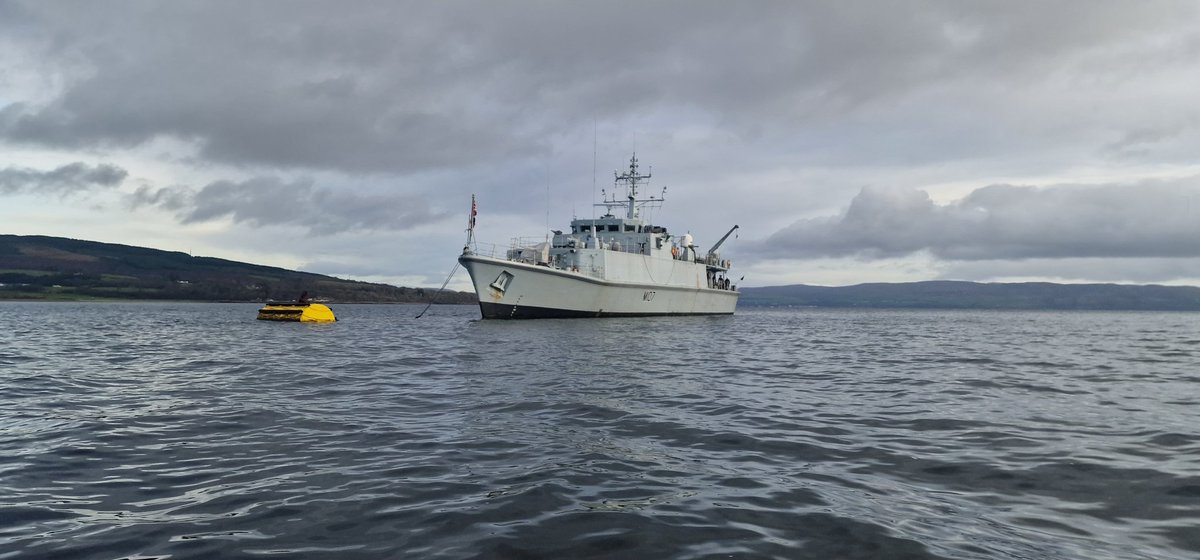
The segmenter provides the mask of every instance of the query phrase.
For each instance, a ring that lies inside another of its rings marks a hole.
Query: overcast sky
[[[667,202],[652,218],[676,232],[690,231],[704,247],[737,223],[742,229],[722,250],[748,286],[951,279],[987,281],[1030,280],[1200,284],[1200,2],[1177,1],[624,2],[179,2],[0,1],[0,233],[59,236],[160,248],[408,286],[439,286],[461,250],[472,192],[479,198],[478,238],[499,244],[565,227],[573,215],[585,217],[633,151],[653,170],[653,192],[667,186]],[[453,285],[469,289],[465,273]]]

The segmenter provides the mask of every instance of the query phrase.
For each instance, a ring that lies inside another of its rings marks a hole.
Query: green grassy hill
[[[185,253],[54,237],[0,235],[0,299],[156,299],[222,301],[292,301],[306,290],[311,298],[345,303],[358,302],[417,303],[430,301],[437,289],[409,288],[340,279],[334,277],[206,257],[193,257]],[[436,299],[440,303],[476,303],[472,293],[445,292]]]

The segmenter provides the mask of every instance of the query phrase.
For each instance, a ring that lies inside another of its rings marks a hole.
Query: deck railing
[[[476,254],[493,258],[500,258],[509,259],[512,252],[525,249],[538,250],[539,245],[549,242],[543,237],[513,237],[507,245],[487,243],[474,243],[471,249]],[[729,262],[710,255],[701,255],[694,262],[728,269]],[[617,249],[613,249],[611,245],[606,245],[605,250],[641,255],[645,254],[637,243],[630,247],[622,245]]]

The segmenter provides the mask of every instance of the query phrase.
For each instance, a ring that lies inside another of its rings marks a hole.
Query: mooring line
[[[416,316],[417,319],[421,318],[435,302],[438,296],[442,293],[457,270],[461,263],[456,262],[456,263],[446,280],[438,291],[431,299],[427,306],[423,309],[421,313]]]

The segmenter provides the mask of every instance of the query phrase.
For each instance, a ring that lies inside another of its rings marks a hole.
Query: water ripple
[[[740,310],[736,317],[639,320],[479,322],[474,307],[439,307],[419,321],[410,306],[337,306],[340,322],[329,326],[255,322],[255,306],[235,304],[0,304],[0,558],[418,557],[423,558],[976,558],[1183,559],[1200,554],[1200,437],[1196,436],[1200,318],[1192,314]]]

